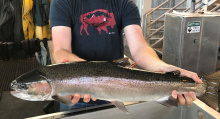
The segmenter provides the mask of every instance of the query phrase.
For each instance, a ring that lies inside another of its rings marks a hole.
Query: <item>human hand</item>
[[[81,97],[81,94],[77,93],[73,95],[69,95],[70,99],[71,97],[72,103],[76,104],[77,103],[78,103]],[[86,103],[88,103],[90,101],[91,97],[89,94],[85,94],[83,97],[83,101]],[[70,62],[70,61],[66,59],[62,59],[61,62],[61,63],[66,62]],[[91,99],[94,101],[96,101],[96,99],[94,98]]]
[[[171,95],[176,99],[177,99],[178,104],[181,106],[183,106],[185,103],[187,106],[191,106],[194,100],[198,99],[197,98],[194,92],[191,92],[183,94],[178,94],[176,90],[174,90]],[[196,82],[200,84],[202,84],[203,83],[201,79],[200,79],[196,73],[185,70],[171,65],[169,65],[169,66],[166,70],[168,71],[166,72],[177,70],[178,70],[182,73],[179,75],[191,78]]]

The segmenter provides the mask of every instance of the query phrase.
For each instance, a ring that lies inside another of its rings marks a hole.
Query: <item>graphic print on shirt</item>
[[[113,29],[116,24],[115,18],[113,13],[110,13],[106,10],[102,9],[98,9],[84,14],[82,15],[80,15],[80,21],[82,24],[80,28],[80,35],[82,35],[82,30],[85,30],[86,34],[89,35],[91,34],[87,31],[88,26],[89,26],[86,22],[87,22],[91,24],[97,24],[101,23],[105,20],[106,20],[108,21],[102,25],[97,27],[97,29],[99,33],[100,34],[101,34],[101,30],[105,31],[106,34],[111,34],[113,33],[109,33],[108,29],[106,28],[109,26]],[[103,14],[100,15],[97,15],[98,12]],[[83,21],[83,16],[85,18]],[[86,21],[85,23],[84,20]],[[105,14],[107,15],[104,15]],[[106,18],[107,16],[107,19]]]

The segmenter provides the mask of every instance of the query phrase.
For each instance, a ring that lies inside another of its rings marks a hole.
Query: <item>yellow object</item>
[[[43,26],[35,26],[35,37],[41,39],[39,40],[43,40],[43,38],[48,38],[49,40],[52,39],[52,33],[50,27],[50,21],[49,19],[49,24],[45,26],[41,27]],[[50,0],[50,4],[52,1],[53,0]]]
[[[34,30],[33,15],[32,11],[33,5],[33,0],[23,0],[22,11],[22,18],[23,28],[25,40],[32,39],[33,39],[34,35]]]
[[[43,38],[46,38],[51,39],[52,37],[50,28],[50,24],[47,25],[42,27],[43,26],[35,26],[35,37],[41,39],[39,40],[43,40]]]

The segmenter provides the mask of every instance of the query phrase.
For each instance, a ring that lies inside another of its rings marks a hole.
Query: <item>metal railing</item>
[[[143,30],[144,38],[146,38],[146,35],[149,34],[150,30],[151,29],[147,29],[146,25],[147,27],[147,23],[148,25],[151,21],[151,14],[155,11],[157,10],[170,1],[171,0],[167,0],[161,4],[157,7],[153,9],[146,13],[144,18],[145,18]]]
[[[164,28],[164,25],[162,26],[158,29],[152,33],[150,35],[150,31],[149,27],[153,24],[157,22],[159,20],[165,16],[165,13],[158,17],[158,18],[151,22],[151,14],[158,9],[170,1],[171,0],[167,0],[161,4],[157,7],[146,13],[145,16],[144,29],[143,27],[144,36],[148,43],[149,41],[147,40],[159,31]],[[178,7],[187,1],[188,0],[184,0],[182,1],[178,4],[173,7],[174,8],[169,9],[166,13],[170,13],[171,12]]]
[[[178,8],[176,7],[178,7],[186,2],[188,0],[183,0],[179,3],[173,7],[171,8],[166,12],[154,20],[152,22],[151,17],[151,15],[154,11],[159,10],[160,10],[162,6],[169,2],[171,0],[167,0],[155,8],[150,10],[150,11],[145,14],[144,19],[145,17],[144,22],[143,31],[144,37],[149,44],[150,42],[150,38],[157,33],[163,29],[164,29],[165,25],[163,25],[159,28],[158,29],[154,29],[152,33],[149,32],[151,32],[150,30],[151,28],[150,29],[151,25],[152,25],[158,21],[165,16],[166,13],[169,13],[176,9]],[[196,11],[202,7],[203,6],[205,5],[201,2],[203,1],[201,0],[198,1],[194,4],[198,7],[195,8]],[[220,8],[220,7],[219,3],[216,7],[211,10],[211,12],[216,10]],[[182,12],[186,12],[192,8],[190,7],[188,8],[187,8]],[[160,40],[162,40],[161,37]]]
[[[212,12],[213,12],[219,9],[220,9],[220,4],[218,4],[211,10],[209,11]]]

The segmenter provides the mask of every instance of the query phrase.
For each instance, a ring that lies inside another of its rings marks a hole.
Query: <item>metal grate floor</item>
[[[37,61],[36,59],[31,59],[29,60],[20,60],[4,61],[0,61],[0,92],[5,91],[9,91],[11,90],[9,86],[11,85],[9,84],[19,76],[24,73],[32,70],[40,66]]]

